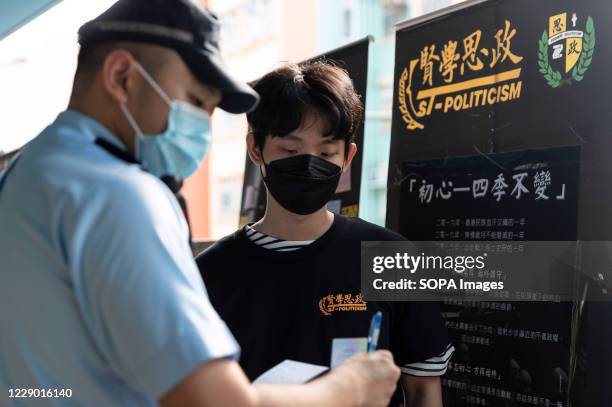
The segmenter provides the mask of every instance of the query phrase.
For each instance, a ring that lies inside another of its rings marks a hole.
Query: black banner
[[[357,131],[355,137],[358,152],[354,158],[349,169],[343,173],[337,190],[327,206],[330,211],[349,216],[357,216],[359,211],[359,201],[363,155],[364,121]],[[368,60],[368,53],[371,37],[366,38],[313,58],[310,60],[324,60],[343,68],[347,71],[353,82],[355,88],[365,107],[366,99]],[[265,212],[266,200],[265,188],[261,176],[260,169],[253,164],[247,154],[245,162],[245,170],[240,213],[240,226],[260,219]]]
[[[387,226],[414,240],[556,240],[609,241],[612,230],[612,162],[607,158],[612,148],[612,124],[609,117],[612,89],[612,51],[607,45],[612,39],[608,23],[612,18],[612,5],[598,0],[560,0],[551,2],[524,0],[473,1],[404,25],[397,31],[391,151],[388,182]],[[569,405],[572,393],[576,405],[611,406],[609,386],[591,387],[593,377],[611,380],[610,355],[593,355],[587,381],[581,356],[612,342],[612,338],[594,338],[592,331],[599,324],[610,324],[610,304],[599,304],[597,318],[585,318],[580,303],[553,303],[549,304],[476,302],[467,304],[444,304],[445,319],[458,349],[444,382],[446,406],[524,406]],[[588,402],[579,396],[585,385],[592,399]],[[610,264],[610,260],[601,258],[596,264]]]

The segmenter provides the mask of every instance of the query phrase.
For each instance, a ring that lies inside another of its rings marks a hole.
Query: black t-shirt
[[[365,302],[361,293],[360,268],[361,241],[390,241],[405,240],[400,235],[360,219],[335,215],[332,226],[324,235],[310,244],[294,251],[273,251],[259,246],[248,239],[246,227],[222,239],[198,256],[196,260],[213,305],[233,333],[242,348],[240,363],[251,380],[286,359],[330,366],[331,346],[333,338],[367,337],[371,317],[378,309],[384,313],[378,349],[390,349],[403,373],[425,376],[435,376],[444,373],[452,348],[437,304],[420,302]]]

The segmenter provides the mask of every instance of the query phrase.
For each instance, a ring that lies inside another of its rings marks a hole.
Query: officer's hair
[[[326,123],[324,136],[344,140],[347,145],[354,140],[355,133],[362,122],[364,109],[360,97],[355,90],[352,81],[345,70],[326,61],[310,61],[298,64],[288,63],[272,71],[253,83],[253,87],[260,95],[260,102],[256,109],[246,115],[256,145],[263,149],[266,137],[283,137],[301,126],[307,113],[313,110],[322,116]],[[344,152],[348,154],[348,147]]]
[[[74,82],[73,95],[87,91],[102,67],[105,59],[112,51],[121,49],[130,52],[135,59],[152,75],[155,75],[158,69],[163,65],[163,61],[165,60],[163,52],[170,52],[164,48],[158,46],[135,42],[118,41],[114,42],[104,42],[84,45],[80,48]]]

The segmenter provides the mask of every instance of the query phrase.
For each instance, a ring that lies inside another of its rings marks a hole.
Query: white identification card
[[[327,367],[290,360],[284,360],[284,361],[273,367],[255,379],[253,383],[260,384],[303,384],[325,373],[329,368]]]
[[[368,342],[367,338],[334,338],[332,342],[331,368],[333,368],[340,364],[345,360],[358,353],[367,352],[367,346]]]

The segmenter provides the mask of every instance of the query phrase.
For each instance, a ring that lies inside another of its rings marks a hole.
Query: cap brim
[[[222,91],[222,99],[219,105],[220,108],[230,113],[248,113],[256,107],[259,101],[259,95],[248,85],[233,78],[227,73],[227,69],[220,56],[213,54],[206,55],[194,52],[179,52],[196,77],[205,84],[218,88]]]

